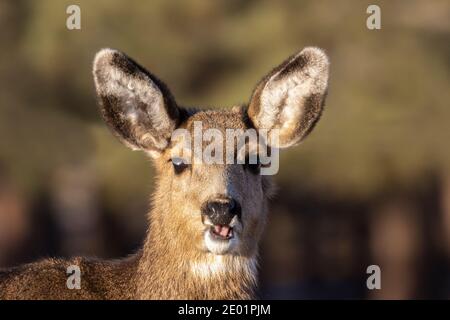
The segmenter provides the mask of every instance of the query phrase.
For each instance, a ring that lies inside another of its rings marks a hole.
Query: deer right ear
[[[135,150],[143,150],[154,156],[160,154],[168,145],[172,133],[179,123],[180,113],[174,99],[165,84],[124,54],[118,51],[110,49],[103,49],[95,56],[93,71],[97,94],[100,100],[101,110],[104,120],[119,139],[123,141],[126,145]]]

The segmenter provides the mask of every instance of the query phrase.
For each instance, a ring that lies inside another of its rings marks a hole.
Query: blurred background
[[[97,107],[91,71],[93,57],[101,47],[121,49],[168,83],[179,103],[188,106],[221,107],[247,102],[258,80],[288,56],[308,45],[323,47],[331,57],[331,78],[326,110],[313,133],[301,146],[281,153],[280,173],[275,177],[279,186],[262,247],[261,260],[261,297],[266,298],[376,298],[450,298],[450,1],[257,1],[253,0],[193,1],[36,1],[0,0],[0,267],[7,267],[49,256],[95,255],[105,258],[120,257],[130,253],[140,245],[145,233],[149,196],[153,187],[153,170],[150,162],[143,154],[130,151],[116,140],[101,121]],[[381,7],[381,30],[366,29],[367,8],[372,3]],[[366,268],[373,263],[381,267],[381,290],[368,290]],[[81,30],[68,30],[66,9],[71,3],[81,7]]]

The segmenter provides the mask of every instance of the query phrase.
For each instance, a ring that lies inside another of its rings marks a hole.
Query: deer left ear
[[[266,76],[257,86],[249,103],[248,114],[254,125],[259,130],[263,129],[268,130],[269,135],[277,128],[279,136],[277,145],[271,144],[272,147],[285,148],[297,144],[309,134],[319,119],[323,109],[328,85],[329,61],[325,53],[319,48],[309,47],[304,49],[299,53],[288,59]]]

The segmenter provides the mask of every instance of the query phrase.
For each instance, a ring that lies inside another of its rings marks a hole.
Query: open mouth
[[[207,222],[209,226],[205,231],[204,236],[204,243],[207,250],[212,253],[220,255],[232,252],[237,252],[239,245],[239,224],[213,224],[208,221]]]
[[[215,239],[222,240],[229,240],[233,238],[234,236],[233,231],[233,227],[232,227],[225,225],[213,225],[215,226],[211,226],[210,230],[211,234]]]

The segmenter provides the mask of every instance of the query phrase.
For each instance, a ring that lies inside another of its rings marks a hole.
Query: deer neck
[[[170,229],[163,227],[164,223],[159,217],[165,217],[157,211],[163,209],[156,206],[150,214],[150,225],[139,262],[135,280],[137,299],[250,299],[255,297],[257,270],[257,255],[248,257],[237,255],[217,255],[188,246],[183,246],[182,241],[177,241],[177,235]]]

